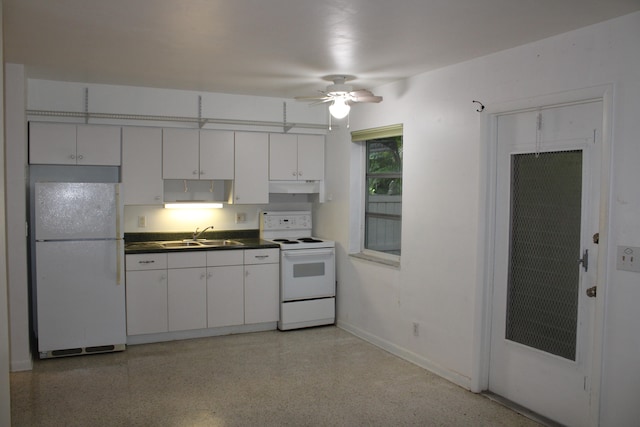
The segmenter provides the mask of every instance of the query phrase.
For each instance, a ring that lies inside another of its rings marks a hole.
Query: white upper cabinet
[[[125,205],[158,205],[163,203],[162,154],[162,129],[149,127],[126,127],[122,129],[123,150],[121,175],[122,179]]]
[[[269,148],[268,133],[248,132],[237,132],[235,135],[235,174],[230,202],[237,204],[265,204],[269,202],[269,166],[268,162]]]
[[[269,153],[269,176],[270,180],[304,180],[315,181],[324,179],[324,137],[319,135],[270,134]]]
[[[200,130],[200,179],[215,180],[234,180],[234,131]]]
[[[62,124],[58,123],[30,123],[29,146],[29,163],[34,164],[85,165],[118,166],[121,164],[121,130],[120,126]]]
[[[231,180],[234,176],[234,132],[229,131],[183,129],[163,128],[162,146],[163,152],[162,159],[162,175],[164,179],[211,180]]]
[[[199,131],[194,129],[181,129],[165,128],[162,132],[162,175],[164,179],[182,179],[195,180],[199,179],[200,174],[199,157]]]

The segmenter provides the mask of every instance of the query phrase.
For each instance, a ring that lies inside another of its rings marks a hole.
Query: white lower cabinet
[[[139,335],[265,323],[279,321],[279,248],[262,249],[198,251],[126,255],[127,335]]]
[[[126,255],[126,293],[127,335],[136,335],[168,332],[167,272],[167,254],[160,254]]]
[[[277,322],[279,317],[279,249],[256,249],[254,250],[245,250],[245,267],[244,287],[245,293],[245,323],[250,324],[268,322]]]
[[[207,309],[208,327],[218,327],[240,325],[244,324],[244,269],[243,265],[244,259],[242,250],[235,250],[231,251],[207,251]]]
[[[168,253],[168,311],[169,331],[176,331],[207,328],[207,307],[206,252],[183,252],[181,253]]]

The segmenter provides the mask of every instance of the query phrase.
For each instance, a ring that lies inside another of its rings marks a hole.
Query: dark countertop
[[[279,244],[260,239],[258,230],[230,230],[228,231],[215,231],[206,233],[199,237],[209,239],[229,239],[241,242],[244,245],[226,246],[199,246],[176,248],[165,248],[158,243],[164,241],[171,241],[188,239],[192,238],[192,234],[183,232],[160,233],[156,232],[148,233],[125,233],[125,254],[158,253],[165,253],[191,251],[234,250],[274,248],[279,248]]]

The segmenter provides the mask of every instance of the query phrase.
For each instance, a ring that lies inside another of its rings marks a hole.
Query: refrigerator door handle
[[[117,273],[116,285],[121,285],[122,283],[122,254],[121,256],[122,250],[121,245],[123,244],[123,240],[121,239],[117,239],[116,242],[116,275]]]

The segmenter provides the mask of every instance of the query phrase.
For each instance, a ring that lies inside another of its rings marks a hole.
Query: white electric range
[[[335,242],[311,236],[312,230],[312,216],[310,211],[263,211],[260,216],[260,238],[280,244],[280,318],[278,324],[280,331],[335,323]]]

